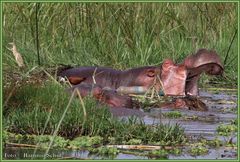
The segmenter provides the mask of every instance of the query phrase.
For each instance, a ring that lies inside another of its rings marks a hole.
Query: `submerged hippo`
[[[89,95],[92,95],[94,98],[102,103],[104,103],[111,107],[118,108],[123,107],[128,108],[132,108],[137,106],[137,104],[136,102],[132,100],[132,98],[126,95],[121,95],[119,94],[114,90],[107,88],[102,88],[101,86],[94,84],[88,84],[83,83],[76,85],[66,90],[72,92],[73,92],[77,90],[80,93],[81,97],[85,97]],[[77,94],[76,91],[75,93]]]

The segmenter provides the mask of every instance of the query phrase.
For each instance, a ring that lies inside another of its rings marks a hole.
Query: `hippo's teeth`
[[[187,95],[193,96],[193,94],[189,92],[187,92]]]

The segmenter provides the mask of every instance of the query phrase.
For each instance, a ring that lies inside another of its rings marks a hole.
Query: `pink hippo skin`
[[[185,96],[185,86],[187,75],[187,70],[184,65],[175,65],[172,60],[168,59],[166,59],[162,65],[161,78],[161,82],[162,80],[164,94],[169,96],[173,95],[173,96],[177,95],[178,96]]]

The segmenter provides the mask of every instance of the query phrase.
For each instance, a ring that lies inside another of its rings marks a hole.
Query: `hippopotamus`
[[[164,60],[161,66],[147,66],[129,69],[124,71],[105,67],[85,67],[71,68],[63,71],[58,74],[62,77],[67,77],[70,83],[74,85],[81,84],[79,83],[95,84],[99,85],[103,87],[108,87],[112,89],[116,89],[122,86],[129,87],[133,86],[137,86],[142,87],[146,89],[153,87],[158,91],[163,88],[166,95],[185,95],[185,83],[187,72],[186,68],[182,65],[178,66],[174,64],[172,60],[168,59]]]
[[[219,75],[223,73],[223,66],[221,63],[220,58],[215,51],[203,49],[201,49],[197,51],[197,53],[189,56],[180,64],[176,64],[170,59],[164,60],[162,64],[158,66],[147,66],[134,68],[126,70],[118,70],[110,68],[104,67],[83,67],[71,68],[58,73],[59,76],[68,78],[71,84],[75,85],[80,83],[95,84],[100,85],[103,87],[108,87],[112,89],[116,89],[123,86],[128,87],[135,86],[139,86],[145,88],[149,88],[153,86],[159,91],[161,89],[163,90],[165,95],[183,96],[187,94],[192,95],[198,95],[198,82],[200,75],[204,72],[209,75]]]
[[[96,99],[107,104],[111,107],[122,107],[133,108],[132,100],[129,96],[116,94],[116,90],[120,87],[134,87],[138,86],[146,89],[153,87],[158,91],[162,90],[166,96],[190,96],[188,95],[197,96],[198,94],[198,81],[202,73],[205,73],[209,75],[221,75],[224,69],[220,58],[216,52],[212,50],[200,49],[195,53],[185,58],[182,63],[176,64],[170,59],[165,59],[162,64],[155,66],[148,66],[133,68],[126,70],[118,70],[106,67],[93,67],[89,66],[66,69],[58,73],[58,76],[67,78],[74,88],[78,88],[83,97],[87,91],[87,95],[90,91]],[[197,102],[191,98],[187,97],[189,99],[177,99],[169,106],[176,108],[187,106],[191,109],[195,106]],[[96,87],[92,89],[88,87],[84,89],[83,83],[88,85],[93,85]],[[202,106],[203,111],[207,109],[202,103]],[[108,91],[102,87],[109,87]]]
[[[208,75],[222,75],[224,70],[224,68],[221,62],[221,60],[219,56],[216,52],[216,51],[204,49],[200,49],[194,54],[190,55],[184,59],[183,63],[180,65],[184,65],[186,68],[188,72],[187,71],[186,85],[185,90],[186,94],[197,96],[199,92],[198,89],[198,81],[200,77],[201,74],[205,72]]]
[[[208,111],[208,108],[205,103],[201,101],[198,97],[189,95],[186,95],[186,96],[179,98],[172,98],[174,99],[170,102],[165,102],[160,104],[159,107],[162,108],[172,108],[177,109],[188,108],[189,110],[204,111]]]
[[[100,85],[103,87],[108,87],[112,89],[116,89],[121,86],[139,86],[150,87],[154,82],[156,74],[157,76],[158,71],[155,67],[149,66],[145,67],[143,67],[130,69],[125,71],[117,70],[111,68],[103,67],[84,67],[72,68],[64,71],[60,73],[60,76],[68,78],[71,84],[75,85],[80,83],[95,84]]]
[[[67,89],[67,91],[72,93],[77,90],[81,96],[82,97],[84,97],[92,95],[94,98],[102,103],[104,103],[111,107],[116,108],[123,108],[121,107],[130,108],[137,107],[137,102],[132,100],[132,98],[126,95],[121,95],[119,94],[114,90],[107,88],[103,88],[99,85],[93,84],[80,83],[82,84],[79,84]],[[77,95],[76,91],[75,94]]]
[[[183,95],[183,96],[188,95],[196,96],[199,94],[198,89],[198,81],[200,78],[201,74],[205,72],[206,74],[211,75],[222,75],[224,68],[221,62],[221,60],[219,56],[215,51],[211,50],[204,49],[200,49],[194,54],[190,55],[183,60],[183,63],[179,64],[174,64],[173,60],[167,59],[162,65],[161,80],[163,84],[163,90],[167,96],[172,95],[176,96]]]
[[[137,101],[132,100],[132,98],[126,95],[120,95],[114,90],[107,88],[103,88],[100,86],[95,84],[91,84],[81,83],[82,84],[75,85],[67,89],[68,92],[72,93],[74,92],[76,96],[77,94],[77,90],[81,96],[82,97],[91,96],[97,100],[101,103],[103,103],[109,106],[108,108],[112,115],[116,117],[129,116],[136,116],[141,117],[145,116],[144,112],[143,112],[138,109],[139,107]]]

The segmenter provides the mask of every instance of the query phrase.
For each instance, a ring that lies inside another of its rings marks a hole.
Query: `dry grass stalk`
[[[175,148],[176,147],[168,146],[159,146],[143,145],[107,145],[108,148],[112,148],[125,149],[132,150],[130,149],[139,150],[157,150],[162,149],[171,150]]]
[[[28,144],[12,143],[5,143],[11,147],[31,147],[36,148],[40,146]]]

